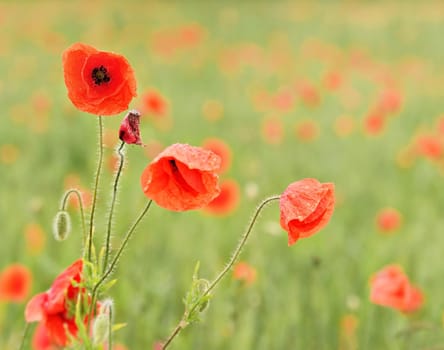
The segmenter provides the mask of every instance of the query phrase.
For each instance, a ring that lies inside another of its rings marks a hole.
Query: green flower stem
[[[232,254],[230,259],[224,268],[210,284],[201,297],[202,298],[206,297],[218,284],[226,275],[232,267],[238,258],[242,251],[258,218],[260,213],[265,206],[271,202],[280,199],[280,196],[272,196],[262,201],[257,208],[246,230],[243,234],[240,241]],[[163,350],[167,349],[167,348],[173,340],[188,324],[186,320],[187,315],[192,314],[200,304],[198,300],[194,305],[182,318],[171,334],[162,346]]]
[[[21,341],[20,345],[18,349],[20,350],[24,350],[26,348],[24,348],[26,341],[27,335],[30,328],[30,324],[27,322],[26,322],[25,326],[21,340]]]
[[[120,246],[109,267],[96,284],[93,288],[92,293],[92,300],[90,314],[92,315],[94,310],[94,306],[96,302],[97,294],[99,288],[112,272],[114,269],[124,249],[128,243],[132,235],[140,222],[145,215],[148,211],[152,203],[151,199],[139,215],[133,224],[127,232]]]
[[[108,263],[110,252],[110,245],[111,229],[114,210],[117,194],[119,180],[121,175],[124,163],[124,156],[123,149],[126,143],[122,142],[117,150],[120,158],[119,162],[119,166],[115,174],[112,196],[111,205],[109,212],[108,219],[107,231],[105,245],[105,252],[102,271],[105,273]]]
[[[112,336],[112,328],[113,310],[113,306],[109,307],[109,316],[108,333],[108,344],[107,349],[113,349],[112,344],[113,337]]]
[[[91,256],[93,241],[93,236],[94,224],[95,212],[97,197],[99,181],[102,167],[103,159],[103,125],[102,116],[98,116],[99,126],[99,156],[97,168],[95,176],[95,180],[91,211],[89,227],[87,258],[88,261],[91,261]]]
[[[84,209],[83,200],[80,191],[77,189],[70,189],[63,196],[60,208],[61,212],[66,210],[67,201],[69,197],[74,193],[77,197],[79,203],[81,220],[83,235],[83,247],[85,247],[87,238],[86,235],[86,226],[85,222]]]

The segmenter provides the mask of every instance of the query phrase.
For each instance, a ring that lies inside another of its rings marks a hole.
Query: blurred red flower
[[[442,141],[438,136],[432,135],[420,135],[416,140],[416,150],[418,154],[427,158],[431,160],[437,160],[441,158],[444,150]]]
[[[295,97],[293,93],[290,89],[282,89],[276,93],[272,98],[272,106],[277,110],[281,112],[289,112],[293,108],[295,101]]]
[[[399,266],[395,265],[389,265],[384,268],[371,277],[370,283],[371,287],[370,296],[370,301],[376,304],[393,308],[405,313],[415,311],[421,307],[423,303],[422,291],[411,285],[408,278]]]
[[[127,144],[131,144],[142,145],[142,140],[141,140],[139,127],[140,123],[140,113],[136,110],[132,110],[127,113],[120,126],[119,133],[119,139]]]
[[[166,115],[168,111],[168,103],[166,99],[157,91],[152,90],[146,92],[142,95],[141,110],[142,114],[157,116],[161,117]]]
[[[300,141],[309,142],[316,140],[319,136],[320,130],[319,131],[319,126],[316,121],[312,120],[304,120],[297,123],[295,128],[295,132],[296,136]]]
[[[321,97],[319,92],[314,85],[307,81],[302,81],[298,83],[297,84],[296,89],[298,94],[301,99],[307,106],[311,107],[315,107],[319,105],[321,101]]]
[[[160,206],[167,209],[177,211],[182,211],[201,208],[205,206],[215,198],[220,192],[217,172],[220,167],[221,162],[220,157],[208,150],[199,147],[195,147],[185,144],[173,144],[160,153],[146,168],[143,172],[141,178],[141,183],[143,191],[147,197],[152,199]]]
[[[209,138],[203,141],[202,147],[209,150],[218,155],[221,159],[221,165],[219,171],[220,175],[225,172],[230,168],[231,164],[232,153],[230,148],[223,140],[216,138]]]
[[[376,135],[381,134],[384,129],[386,121],[385,116],[383,113],[376,111],[372,111],[374,112],[371,112],[365,117],[364,122],[364,131],[369,135]]]
[[[30,271],[26,266],[19,264],[11,264],[4,269],[0,274],[0,301],[13,302],[19,303],[24,301],[27,297],[31,288],[32,280],[32,275]]]
[[[82,111],[98,115],[112,115],[117,114],[127,109],[130,102],[136,95],[136,82],[133,70],[126,59],[122,56],[117,54],[103,51],[98,51],[93,47],[80,43],[75,43],[63,52],[63,60],[64,78],[68,93],[69,98],[76,108]]]
[[[215,215],[223,216],[232,213],[236,208],[239,203],[240,195],[240,191],[239,186],[236,181],[232,180],[226,180],[220,183],[220,191],[219,195],[212,200],[207,206],[203,208],[205,212]]]
[[[282,142],[284,135],[284,127],[282,122],[280,119],[273,117],[266,117],[262,122],[262,135],[265,141],[270,144],[278,144]]]
[[[400,228],[401,222],[401,215],[398,210],[397,210],[393,208],[384,208],[377,214],[376,223],[379,230],[383,232],[391,232],[396,230]]]
[[[78,297],[79,293],[86,294],[85,290],[78,287],[72,282],[79,283],[82,279],[82,272],[83,262],[80,258],[70,266],[55,279],[51,287],[48,291],[35,295],[28,303],[25,310],[25,318],[27,322],[40,322],[40,325],[44,327],[52,345],[63,346],[68,345],[69,341],[68,332],[71,336],[75,337],[77,333],[77,327],[73,310]],[[85,317],[85,324],[87,320]]]
[[[322,229],[329,221],[334,210],[335,201],[334,192],[334,183],[321,183],[315,179],[308,178],[290,184],[280,197],[280,223],[282,228],[288,232],[288,244],[292,245],[300,238],[305,238],[310,236]]]
[[[338,71],[336,71],[332,70],[332,71],[327,72],[323,78],[323,83],[326,88],[331,91],[334,91],[339,89],[343,84],[343,78],[342,74]]]
[[[383,91],[379,97],[378,104],[378,108],[387,113],[394,113],[398,112],[401,108],[402,102],[402,96],[399,90],[393,89],[387,89]]]
[[[249,285],[255,282],[257,277],[257,273],[256,269],[247,263],[241,261],[236,264],[233,269],[233,277],[234,279],[239,281],[244,282],[248,285]]]

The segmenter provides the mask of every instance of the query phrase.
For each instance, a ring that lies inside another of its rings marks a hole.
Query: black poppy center
[[[176,163],[174,159],[170,159],[169,162],[170,165],[173,173],[178,172],[178,169]]]
[[[98,67],[96,67],[94,68],[91,75],[93,80],[96,85],[100,85],[103,83],[108,83],[111,79],[106,68],[102,65]]]

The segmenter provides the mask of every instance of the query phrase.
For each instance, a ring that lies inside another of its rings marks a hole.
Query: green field
[[[11,263],[22,263],[32,270],[32,288],[26,300],[17,304],[0,301],[0,349],[17,349],[24,327],[24,308],[32,295],[47,290],[56,276],[81,255],[81,227],[77,211],[72,206],[73,231],[67,240],[59,243],[52,238],[52,221],[68,183],[91,190],[97,161],[97,117],[76,110],[67,97],[60,54],[73,43],[81,42],[126,56],[136,74],[138,95],[129,107],[140,108],[145,91],[156,90],[168,101],[166,116],[144,115],[141,120],[142,139],[148,147],[127,146],[127,164],[121,180],[114,225],[113,248],[117,248],[125,232],[147,201],[140,187],[140,175],[157,150],[177,142],[200,146],[208,137],[222,139],[232,150],[232,164],[220,179],[234,179],[240,186],[240,200],[234,212],[218,217],[201,211],[171,212],[154,205],[129,243],[114,277],[119,279],[108,295],[115,300],[115,322],[128,325],[115,333],[115,341],[132,350],[152,349],[154,342],[166,339],[183,314],[183,298],[190,285],[195,263],[200,260],[200,276],[212,280],[224,266],[259,202],[268,196],[282,193],[289,183],[308,177],[335,183],[337,204],[332,219],[321,232],[288,248],[286,232],[279,227],[279,208],[276,202],[264,210],[240,259],[257,269],[257,280],[248,286],[228,276],[218,287],[200,323],[186,328],[172,344],[170,349],[291,349],[302,350],[335,349],[444,349],[444,185],[444,4],[440,1],[338,2],[206,1],[173,2],[131,1],[0,1],[0,220],[1,224],[0,272]],[[369,302],[369,278],[386,265],[398,263],[424,295],[424,304],[417,312],[408,315]],[[103,239],[111,193],[112,171],[109,166],[123,114],[105,118],[105,165],[98,197],[96,244]],[[396,208],[402,216],[401,227],[394,232],[381,233],[376,224],[377,212],[386,207]],[[368,129],[369,118],[386,91],[396,93],[395,106],[383,116],[381,129]],[[44,232],[44,247],[33,249],[27,239],[31,224]],[[354,320],[356,327],[344,327],[344,320]],[[266,133],[276,129],[273,139]]]

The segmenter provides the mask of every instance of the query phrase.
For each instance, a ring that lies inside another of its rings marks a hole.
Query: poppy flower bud
[[[93,325],[93,341],[94,345],[99,345],[103,343],[107,340],[108,336],[109,328],[109,317],[110,316],[105,313],[100,313],[95,319]]]
[[[141,140],[139,127],[140,123],[140,118],[141,114],[135,109],[129,111],[123,120],[120,127],[119,132],[119,139],[127,144],[131,144],[142,145],[142,141]]]
[[[56,215],[53,222],[53,232],[54,238],[58,241],[62,241],[66,239],[70,233],[71,231],[71,220],[68,212],[66,211],[60,210]]]

